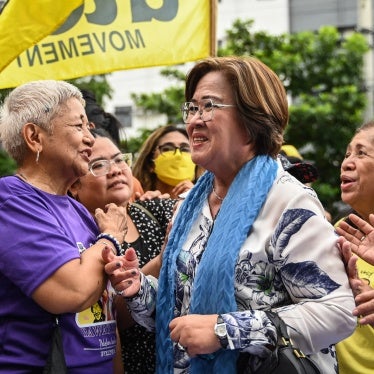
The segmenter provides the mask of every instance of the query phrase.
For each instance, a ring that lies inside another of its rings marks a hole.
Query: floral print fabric
[[[263,311],[271,309],[276,310],[288,326],[289,333],[294,342],[307,354],[318,363],[323,373],[337,373],[337,366],[333,344],[350,335],[355,325],[355,320],[351,313],[354,303],[343,264],[336,246],[336,236],[332,226],[323,218],[323,209],[314,191],[303,185],[281,169],[266,202],[241,249],[236,263],[235,274],[235,296],[238,310],[222,315],[228,330],[229,345],[227,349],[234,349],[252,354],[249,364],[253,371],[269,352],[265,345],[274,345],[276,340],[275,329]],[[188,313],[194,278],[214,223],[207,201],[191,230],[177,260],[175,316],[182,316]],[[149,329],[154,329],[155,300],[157,289],[157,281],[143,277],[141,292],[129,302],[135,318]],[[188,373],[189,357],[175,345],[174,350],[174,373]],[[225,248],[216,248],[221,251]]]

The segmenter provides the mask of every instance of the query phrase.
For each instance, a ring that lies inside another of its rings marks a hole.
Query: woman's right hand
[[[115,291],[118,294],[125,297],[134,297],[139,291],[141,278],[139,268],[139,262],[135,250],[132,248],[128,248],[123,256],[115,256],[109,248],[105,248],[102,252],[103,259],[106,264],[104,268]]]
[[[127,212],[126,207],[122,206],[118,206],[113,203],[109,203],[111,204],[106,205],[105,210],[98,208],[95,211],[95,218],[100,230],[100,232],[104,232],[112,235],[120,242],[118,243],[123,243],[126,235],[127,229]]]
[[[370,325],[374,327],[374,307],[373,303],[374,297],[374,290],[370,289],[361,293],[357,295],[355,299],[356,307],[353,311],[353,315],[359,317],[359,324],[364,325]],[[371,286],[366,286],[369,287]]]

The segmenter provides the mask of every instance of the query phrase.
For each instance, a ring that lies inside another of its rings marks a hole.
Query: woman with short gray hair
[[[0,280],[1,284],[0,297],[0,371],[9,373],[30,372],[42,372],[47,360],[56,314],[61,328],[65,358],[69,373],[109,373],[113,371],[112,361],[116,346],[116,327],[102,259],[102,251],[117,251],[123,241],[126,229],[125,210],[111,203],[103,209],[97,209],[95,213],[96,222],[83,206],[67,195],[68,188],[79,178],[87,174],[94,138],[90,132],[81,92],[74,85],[61,81],[45,80],[27,83],[13,90],[5,100],[0,113],[0,138],[5,149],[17,164],[17,174],[0,178]],[[102,316],[97,318],[98,311]]]

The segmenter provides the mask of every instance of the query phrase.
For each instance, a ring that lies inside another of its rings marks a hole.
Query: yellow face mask
[[[155,167],[154,171],[158,179],[167,184],[173,186],[175,186],[182,181],[187,180],[193,181],[195,178],[195,165],[192,161],[190,153],[184,152],[180,152],[178,148],[175,152],[171,151],[165,152],[161,154],[154,159]]]

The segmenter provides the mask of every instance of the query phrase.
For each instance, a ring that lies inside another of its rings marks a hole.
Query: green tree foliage
[[[106,98],[111,99],[112,97],[113,90],[108,81],[107,82],[107,77],[104,73],[103,75],[98,75],[85,77],[69,80],[68,81],[76,86],[80,89],[88,90],[94,93],[97,101],[99,105],[104,106],[104,102]]]
[[[176,84],[175,85],[167,88],[163,91],[158,93],[152,93],[132,94],[131,96],[137,107],[151,114],[154,113],[161,113],[167,115],[167,119],[164,125],[182,123],[182,118],[180,108],[181,104],[184,100],[184,91],[185,73],[175,68],[166,68],[161,70],[160,74]],[[147,138],[157,127],[152,130],[145,128],[137,131],[137,136],[129,139],[126,141],[126,145],[122,145],[129,151],[136,155],[140,148]]]
[[[180,108],[181,104],[184,100],[184,86],[185,74],[174,68],[166,68],[161,70],[161,75],[173,82],[175,82],[175,86],[171,86],[160,93],[153,93],[149,94],[145,93],[141,94],[132,94],[131,96],[138,108],[142,108],[150,113],[161,113],[167,115],[167,123],[170,124],[182,123],[182,118]]]
[[[0,104],[4,101],[5,97],[11,92],[12,88],[8,88],[6,89],[0,89]]]
[[[16,164],[14,160],[8,156],[8,155],[4,150],[0,149],[0,176],[13,175],[16,169]]]
[[[345,35],[340,34],[336,28],[330,26],[322,27],[316,32],[302,32],[277,36],[271,36],[264,32],[252,32],[253,21],[245,21],[237,20],[227,32],[227,39],[224,47],[219,51],[219,55],[249,55],[256,56],[275,71],[281,78],[290,97],[290,121],[285,136],[286,142],[297,147],[306,159],[314,161],[320,173],[320,178],[313,186],[328,209],[333,210],[333,202],[340,200],[339,178],[340,166],[346,147],[356,128],[362,123],[366,100],[363,71],[363,56],[370,49],[364,35],[355,32]]]
[[[137,131],[138,135],[127,140],[123,141],[121,141],[120,148],[125,152],[129,152],[133,154],[136,158],[136,156],[142,145],[148,137],[156,128],[152,129],[146,128],[142,128]]]

